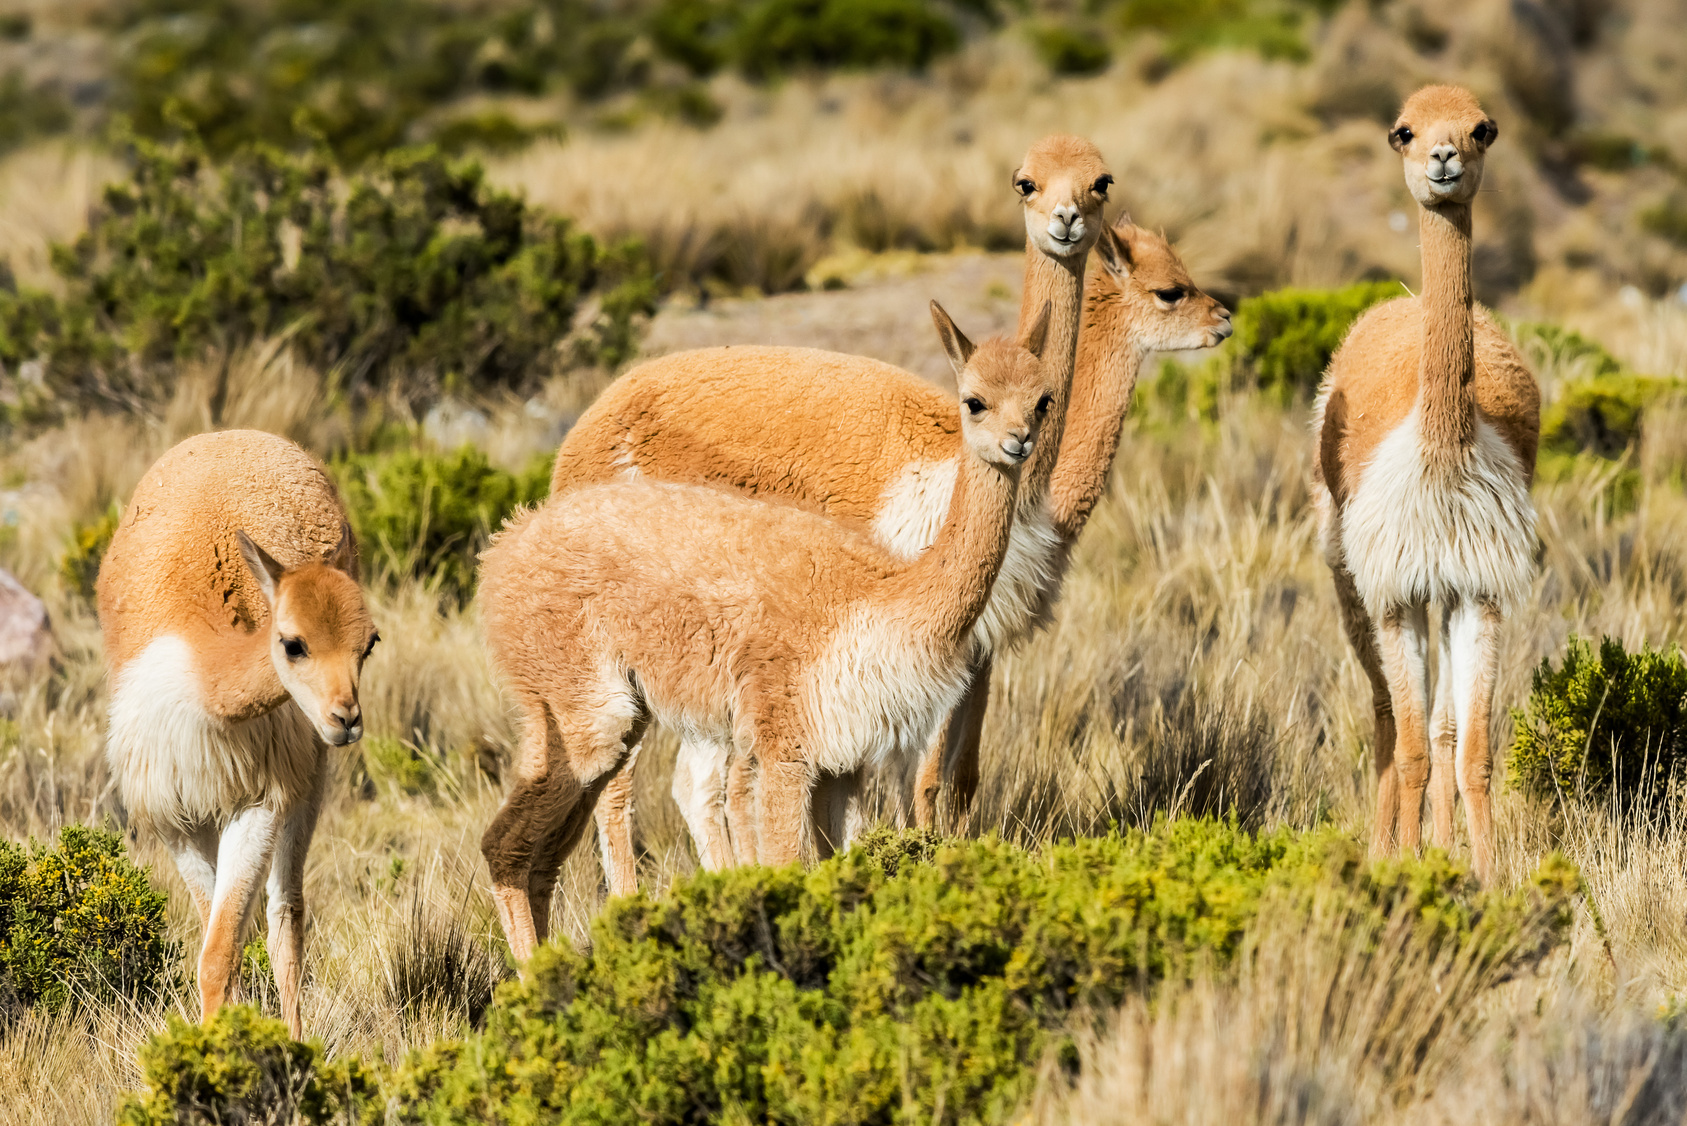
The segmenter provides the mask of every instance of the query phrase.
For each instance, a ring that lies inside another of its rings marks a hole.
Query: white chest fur
[[[190,648],[180,637],[159,636],[121,670],[113,688],[106,744],[107,759],[131,813],[146,821],[184,826],[225,822],[240,809],[261,805],[284,810],[313,791],[323,749],[306,717],[291,701],[257,718],[232,723],[206,712]]]
[[[1430,469],[1423,459],[1418,415],[1415,411],[1379,445],[1340,517],[1340,549],[1368,611],[1375,618],[1393,607],[1460,597],[1496,602],[1504,611],[1515,607],[1527,595],[1534,569],[1535,513],[1518,457],[1491,425],[1478,418],[1477,437],[1462,466],[1452,471]]]

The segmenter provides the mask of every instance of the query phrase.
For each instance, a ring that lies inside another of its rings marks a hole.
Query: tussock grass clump
[[[995,839],[941,843],[922,833],[900,840],[887,833],[809,870],[748,868],[678,880],[661,902],[642,895],[611,902],[593,925],[590,952],[555,943],[537,952],[524,979],[502,988],[481,1033],[430,1045],[381,1079],[379,1093],[359,1091],[360,1064],[345,1060],[333,1077],[354,1099],[316,1113],[295,1096],[302,1122],[326,1122],[357,1105],[384,1108],[389,1121],[684,1122],[712,1120],[888,1122],[942,1117],[954,1107],[978,1121],[1006,1121],[1030,1098],[1044,1054],[1070,1059],[1070,1022],[1162,982],[1232,966],[1260,912],[1342,916],[1406,943],[1451,983],[1455,966],[1487,983],[1530,964],[1562,940],[1581,879],[1563,860],[1549,860],[1520,892],[1482,895],[1445,856],[1367,866],[1352,839],[1331,831],[1250,833],[1226,821],[1184,820],[1029,850]],[[146,1051],[148,1091],[130,1107],[180,1106],[180,1092],[215,1070],[217,1024],[208,1033],[174,1026]],[[318,1065],[297,1047],[285,1075]],[[184,1039],[192,1044],[183,1065],[171,1063]]]
[[[44,368],[40,391],[22,388],[13,416],[29,419],[96,406],[154,415],[169,396],[180,359],[282,333],[301,360],[337,377],[339,390],[356,398],[391,395],[417,407],[447,389],[531,388],[539,378],[575,363],[614,365],[631,353],[634,315],[648,311],[655,293],[642,252],[632,242],[610,247],[486,184],[478,164],[450,162],[432,148],[393,151],[339,187],[335,168],[321,154],[293,157],[263,148],[243,150],[223,166],[211,166],[197,140],[168,144],[137,141],[131,180],[108,187],[87,232],[51,255],[64,297],[34,290],[0,291],[0,360],[10,366],[40,359]],[[590,296],[598,302],[596,315],[569,339],[578,306]],[[212,393],[211,423],[220,424],[221,394]]]
[[[0,840],[0,1022],[17,1015],[17,1009],[39,1006],[52,1013],[78,1002],[151,998],[169,986],[179,951],[166,935],[165,894],[151,886],[147,872],[130,862],[118,835],[84,826],[66,825],[53,849],[32,842],[28,848]]]
[[[411,448],[350,456],[332,465],[364,559],[374,561],[378,573],[390,580],[413,577],[434,582],[441,595],[460,601],[472,594],[478,554],[506,517],[520,505],[541,502],[549,492],[550,457],[538,456],[518,475],[494,467],[483,451],[467,444],[451,454],[437,454]]]
[[[1512,710],[1516,736],[1509,767],[1510,784],[1531,794],[1554,801],[1576,799],[1652,806],[1676,796],[1687,750],[1687,660],[1677,645],[1658,651],[1645,646],[1630,654],[1620,641],[1606,636],[1596,654],[1590,642],[1572,635],[1557,670],[1546,658],[1534,673],[1531,693],[1524,708]]]

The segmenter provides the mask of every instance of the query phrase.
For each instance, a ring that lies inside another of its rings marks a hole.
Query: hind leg
[[[812,821],[811,832],[818,858],[824,860],[846,847],[859,828],[860,814],[860,796],[863,772],[858,769],[843,774],[819,776],[815,781],[810,800]]]
[[[1395,761],[1396,731],[1392,700],[1378,649],[1376,628],[1362,602],[1351,574],[1343,565],[1332,568],[1343,627],[1372,688],[1374,719],[1373,760],[1378,789],[1371,849],[1372,855],[1385,855],[1393,851],[1395,825],[1399,799],[1397,766]]]
[[[1452,617],[1452,692],[1457,728],[1457,757],[1458,784],[1469,822],[1475,875],[1484,885],[1493,883],[1495,846],[1490,793],[1492,762],[1489,733],[1494,687],[1497,676],[1500,616],[1496,606],[1465,600]]]
[[[971,670],[971,681],[960,702],[937,730],[919,765],[914,788],[914,821],[919,828],[937,828],[941,796],[947,791],[951,825],[956,832],[965,833],[979,781],[978,755],[983,722],[988,700],[992,663],[988,656]]]
[[[557,871],[590,820],[592,805],[610,774],[619,768],[642,733],[643,713],[624,685],[593,685],[594,707],[574,708],[571,699],[554,708],[531,697],[526,702],[527,719],[516,765],[517,777],[498,813],[483,835],[481,846],[491,872],[498,916],[516,959],[525,963],[538,940],[539,915],[547,929],[551,893]]]
[[[1450,602],[1442,610],[1438,642],[1438,665],[1433,697],[1434,704],[1430,722],[1430,767],[1429,790],[1433,829],[1433,844],[1445,850],[1453,848],[1456,788],[1455,759],[1457,732],[1454,704],[1450,626],[1455,606]]]
[[[637,892],[637,858],[633,835],[633,806],[634,774],[642,742],[633,747],[625,763],[606,783],[595,805],[595,815],[603,869],[610,896],[623,896]],[[548,906],[551,884],[543,892]],[[540,926],[540,937],[543,942],[544,928]],[[530,894],[537,891],[530,885]]]
[[[1398,845],[1403,850],[1415,852],[1420,846],[1423,797],[1429,774],[1427,698],[1427,659],[1428,625],[1426,604],[1392,609],[1377,626],[1378,647],[1389,686],[1397,727],[1396,752],[1398,783],[1398,805],[1394,828]]]
[[[704,870],[719,871],[734,865],[734,853],[727,811],[729,792],[728,764],[730,747],[722,741],[693,736],[683,740],[676,760],[671,792],[691,835]]]

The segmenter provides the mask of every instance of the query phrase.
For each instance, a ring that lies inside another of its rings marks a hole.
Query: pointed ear
[[[976,347],[958,328],[947,313],[935,299],[930,304],[931,315],[955,375],[959,380]]]
[[[352,577],[356,578],[356,550],[348,523],[342,522],[342,534],[338,543],[333,552],[326,561],[326,565]]]
[[[1023,339],[1024,348],[1040,360],[1046,343],[1053,302],[1045,302],[1037,319]]]
[[[243,530],[237,530],[236,535],[243,558],[257,580],[267,602],[273,606],[276,594],[276,585],[286,569],[246,535]]]
[[[1095,247],[1097,256],[1108,273],[1122,282],[1129,278],[1134,267],[1130,245],[1127,238],[1118,232],[1117,227],[1104,227]]]

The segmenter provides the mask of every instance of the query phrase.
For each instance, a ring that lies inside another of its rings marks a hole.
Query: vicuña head
[[[1021,345],[999,336],[975,345],[965,337],[936,300],[930,303],[932,317],[955,374],[962,405],[961,418],[963,440],[974,455],[986,463],[1007,468],[1018,468],[1031,456],[1042,423],[1055,401],[1058,389],[1047,376],[1040,360],[1047,336],[1050,308],[1047,303]]]
[[[352,578],[353,550],[349,533],[345,533],[329,560],[287,569],[243,531],[236,532],[242,555],[257,581],[270,612],[270,651],[275,671],[286,691],[329,745],[340,746],[360,740],[363,728],[358,692],[361,667],[379,638],[356,581]]]
[[[1131,326],[1130,345],[1139,352],[1189,350],[1216,346],[1233,333],[1230,311],[1220,302],[1202,291],[1193,280],[1176,251],[1163,236],[1134,224],[1127,216],[1118,221],[1097,243],[1097,257],[1102,266],[1086,297],[1090,303],[1118,305]],[[1098,341],[1098,346],[1117,345],[1110,337],[1127,335],[1116,331]]]
[[[1480,187],[1486,152],[1498,135],[1497,126],[1469,91],[1455,86],[1428,86],[1409,97],[1388,137],[1391,145],[1402,156],[1407,187],[1420,205],[1430,209],[1447,203],[1470,204]]]
[[[1114,181],[1098,149],[1086,139],[1059,133],[1034,143],[1011,179],[1025,210],[1027,237],[1043,254],[1057,258],[1070,258],[1088,253],[1100,231],[1108,188]]]

